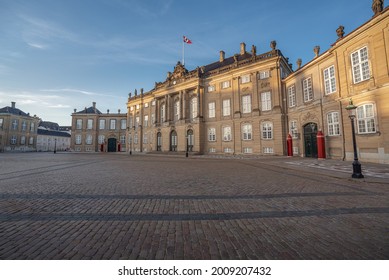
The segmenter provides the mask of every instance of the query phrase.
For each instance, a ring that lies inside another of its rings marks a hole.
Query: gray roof
[[[68,132],[58,131],[43,129],[38,128],[38,135],[47,135],[61,137],[71,137],[71,136]]]
[[[29,114],[27,114],[19,109],[8,106],[4,107],[0,109],[0,114],[8,114],[24,116],[29,116]]]
[[[92,106],[88,108],[84,108],[86,109],[73,113],[76,114],[102,114],[98,109]]]

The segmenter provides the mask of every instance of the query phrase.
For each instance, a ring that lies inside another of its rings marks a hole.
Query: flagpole
[[[183,50],[183,56],[182,63],[184,67],[185,65],[185,55],[184,57],[185,53],[184,52],[185,44],[184,40],[182,40]]]

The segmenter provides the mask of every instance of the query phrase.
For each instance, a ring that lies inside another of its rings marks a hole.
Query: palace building
[[[0,152],[17,151],[36,151],[37,143],[37,129],[40,119],[36,116],[30,116],[30,114],[24,112],[16,107],[16,103],[12,101],[11,106],[7,106],[0,109]]]
[[[89,151],[163,152],[186,152],[200,154],[225,154],[282,155],[353,160],[352,128],[346,107],[351,101],[356,106],[355,133],[359,158],[363,161],[389,163],[389,8],[383,8],[383,1],[374,0],[372,5],[373,15],[367,22],[345,36],[343,25],[334,32],[334,41],[330,48],[321,53],[319,46],[314,47],[314,58],[305,65],[299,58],[296,71],[278,48],[273,40],[268,51],[258,54],[254,45],[248,51],[244,42],[240,44],[239,53],[228,57],[221,50],[217,61],[192,70],[187,69],[179,61],[163,82],[155,82],[154,88],[146,92],[142,89],[129,94],[127,105],[127,114],[102,114],[94,106],[73,114],[72,135],[72,146],[75,150]]]

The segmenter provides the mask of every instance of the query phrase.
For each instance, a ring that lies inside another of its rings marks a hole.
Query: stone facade
[[[37,139],[37,129],[40,119],[35,116],[31,116],[17,108],[16,107],[16,103],[12,101],[11,105],[0,109],[0,152],[17,151],[36,151]]]
[[[164,82],[156,83],[154,89],[144,93],[142,89],[140,94],[130,95],[128,101],[128,118],[129,128],[128,137],[131,141],[130,150],[142,152],[162,151],[203,153],[253,154],[284,154],[284,138],[285,130],[283,116],[281,77],[286,76],[292,72],[287,60],[276,47],[276,43],[272,42],[272,49],[268,52],[258,55],[253,45],[251,52],[247,52],[245,44],[241,42],[240,53],[225,59],[225,53],[221,50],[219,61],[188,72],[179,61],[175,67],[173,73],[168,72],[167,78]]]
[[[318,157],[317,133],[324,134],[324,156],[328,158],[353,160],[353,152],[351,122],[345,109],[351,97],[357,108],[356,126],[358,151],[360,160],[383,163],[389,163],[389,74],[389,35],[389,8],[379,11],[374,9],[374,16],[367,22],[345,36],[343,25],[337,29],[334,44],[321,55],[319,46],[314,47],[314,59],[302,66],[301,59],[297,61],[298,69],[293,72],[288,61],[276,47],[276,42],[271,42],[269,52],[257,55],[255,45],[248,53],[243,42],[240,47],[240,53],[226,59],[223,50],[217,62],[189,71],[179,62],[172,73],[168,72],[166,80],[156,84],[152,90],[129,95],[127,106],[129,128],[127,136],[130,142],[129,150],[142,152],[159,151],[188,151],[203,154],[230,154],[287,155],[287,135],[292,135],[293,155],[305,157]]]
[[[96,107],[96,103],[93,101],[93,106],[77,112],[76,108],[72,116],[72,123],[71,150],[78,152],[115,152],[126,151],[127,114],[118,112],[119,113],[101,113]]]
[[[293,147],[296,155],[305,156],[315,155],[314,139],[312,139],[318,131],[322,131],[325,137],[326,157],[331,158],[353,160],[353,150],[351,124],[346,108],[351,98],[357,107],[357,113],[355,123],[359,160],[382,163],[389,163],[389,77],[388,73],[389,35],[389,10],[385,9],[363,25],[346,36],[339,36],[338,40],[328,50],[305,65],[283,80],[285,92],[289,133],[293,136]],[[312,126],[314,131],[310,131]]]

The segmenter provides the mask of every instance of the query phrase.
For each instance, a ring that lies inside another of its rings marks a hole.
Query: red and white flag
[[[188,44],[192,44],[192,41],[188,38],[185,36],[183,36],[183,41]]]

